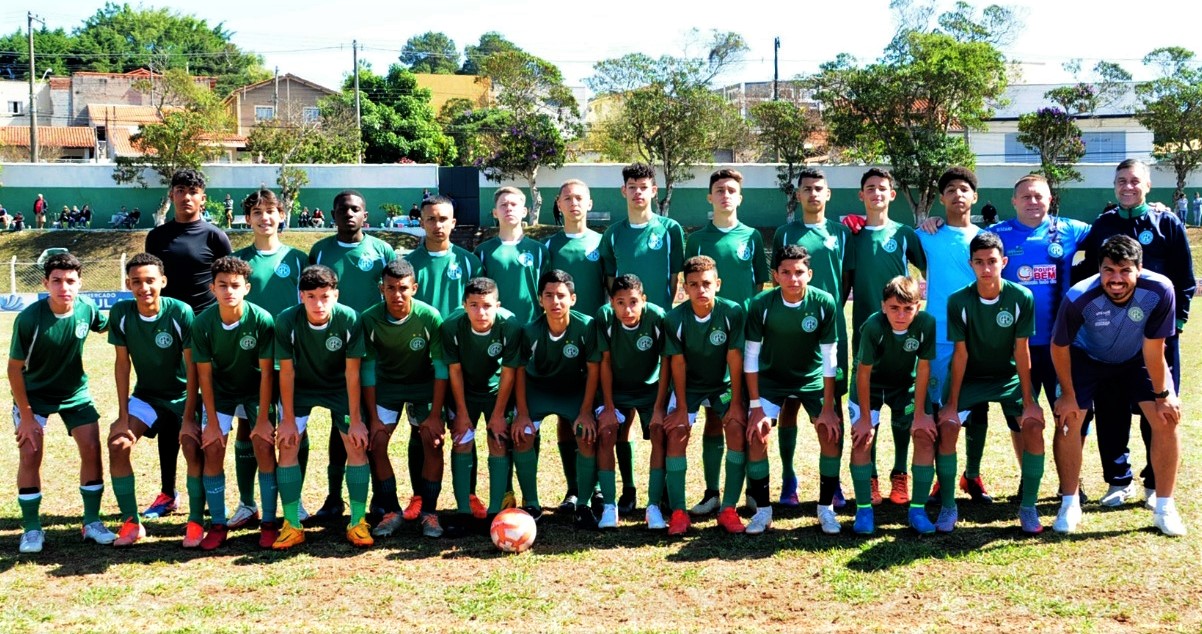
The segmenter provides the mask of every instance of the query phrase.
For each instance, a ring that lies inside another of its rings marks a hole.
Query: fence
[[[132,297],[125,289],[125,263],[128,256],[123,253],[120,259],[94,260],[82,260],[83,294],[94,300],[100,308],[107,310],[118,300]],[[7,296],[0,296],[0,311],[19,311],[38,299],[46,291],[43,285],[44,275],[42,263],[46,254],[42,258],[32,261],[19,260],[17,256],[13,256],[9,262],[9,291]]]

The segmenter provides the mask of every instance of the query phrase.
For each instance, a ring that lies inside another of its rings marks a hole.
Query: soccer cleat
[[[261,549],[270,549],[278,538],[281,532],[274,522],[263,522],[260,527],[260,536],[258,544]]]
[[[469,494],[469,503],[471,515],[477,519],[484,519],[487,515],[487,509],[486,507],[475,494]]]
[[[668,534],[675,536],[683,535],[688,531],[691,522],[688,513],[682,509],[677,509],[672,513],[668,528]]]
[[[744,530],[745,534],[755,535],[765,533],[772,525],[772,510],[771,506],[766,506],[757,510],[748,523]]]
[[[875,530],[874,514],[872,506],[866,507],[858,507],[857,509],[853,526],[853,530],[856,534],[865,535],[869,535],[873,534]]]
[[[525,505],[520,508],[525,511],[532,517],[537,524],[542,521],[544,511],[542,507],[540,506]]]
[[[1090,503],[1090,498],[1086,494],[1083,488],[1083,481],[1079,482],[1078,489],[1078,496],[1082,504]]]
[[[1120,506],[1129,499],[1133,499],[1138,495],[1137,486],[1133,482],[1126,485],[1110,485],[1107,491],[1098,502],[1101,506],[1114,507]]]
[[[891,476],[891,490],[888,497],[893,504],[900,505],[908,505],[911,499],[909,491],[910,487],[910,478],[908,473],[896,473]]]
[[[993,498],[988,493],[979,475],[969,480],[966,475],[962,474],[959,484],[961,490],[969,494],[973,502],[985,504],[989,504],[993,503]]]
[[[178,505],[179,499],[178,494],[172,494],[160,493],[155,499],[142,513],[142,519],[157,519],[170,514],[178,510]]]
[[[600,519],[597,525],[599,529],[613,529],[617,528],[619,519],[619,512],[616,506],[612,504],[606,504],[603,507]]]
[[[259,520],[259,512],[257,507],[253,504],[249,505],[241,503],[237,509],[228,521],[227,526],[231,529],[237,529]]]
[[[117,538],[111,543],[115,547],[127,547],[132,545],[146,536],[145,527],[134,518],[128,518],[123,524],[119,530]]]
[[[352,525],[348,525],[346,535],[351,544],[357,547],[364,548],[374,545],[374,540],[371,535],[370,528],[365,519],[361,518],[357,524]]]
[[[421,514],[422,502],[421,496],[415,495],[410,498],[410,499],[402,514],[403,519],[407,521],[412,521],[418,519]]]
[[[708,490],[704,493],[702,501],[690,509],[689,512],[691,515],[702,516],[711,514],[719,509],[720,502],[719,493],[713,490]]]
[[[213,524],[204,536],[200,544],[201,549],[207,551],[215,550],[224,544],[229,530],[227,525],[217,524]]]
[[[1053,530],[1058,533],[1071,533],[1076,531],[1082,518],[1082,511],[1079,503],[1068,504],[1063,502],[1052,526]]]
[[[786,507],[795,507],[801,505],[797,493],[797,480],[795,476],[783,480],[779,504]]]
[[[880,491],[879,482],[879,478],[875,476],[870,479],[871,505],[875,506],[881,504],[883,501],[883,497]],[[856,503],[860,503],[858,499]]]
[[[501,509],[503,510],[517,507],[517,499],[514,491],[511,490],[506,492],[501,504]]]
[[[599,517],[605,505],[604,497],[599,490],[595,490],[590,499],[590,507],[594,515]]]
[[[1144,487],[1143,500],[1146,508],[1155,511],[1156,500],[1157,498],[1154,488],[1150,488]]]
[[[422,513],[420,517],[420,522],[423,536],[430,538],[438,538],[442,536],[444,532],[436,513]]]
[[[116,540],[117,536],[105,527],[103,523],[99,521],[95,521],[81,527],[81,535],[84,542],[90,540],[101,545],[107,545],[111,544]]]
[[[298,545],[305,541],[304,531],[303,527],[292,525],[285,519],[279,532],[278,536],[270,547],[275,550],[286,550]]]
[[[908,515],[909,525],[917,532],[924,535],[931,534],[936,531],[936,526],[930,520],[924,508],[910,507]]]
[[[198,548],[204,536],[204,530],[200,523],[189,521],[185,528],[185,535],[182,544],[183,548]]]
[[[745,532],[745,528],[734,507],[727,507],[719,512],[717,519],[717,525],[722,528],[728,533],[735,534],[740,534]]]
[[[43,530],[38,529],[34,530],[26,531],[22,536],[19,547],[19,553],[38,553],[42,551],[44,543],[45,535]]]
[[[646,509],[645,517],[648,529],[653,530],[661,530],[667,528],[667,524],[664,519],[659,505],[651,504]]]
[[[589,505],[579,505],[574,508],[574,525],[576,529],[583,530],[597,530],[598,526],[597,519]]]
[[[618,501],[617,506],[617,510],[620,514],[627,515],[633,513],[637,505],[637,489],[634,487],[624,487]]]
[[[817,516],[822,532],[826,534],[837,534],[841,531],[841,526],[838,520],[833,506],[817,505]]]
[[[847,502],[840,483],[837,482],[835,491],[832,500],[832,505],[836,510],[844,508],[846,506]]]
[[[1038,511],[1035,506],[1020,506],[1018,512],[1018,518],[1023,532],[1030,535],[1034,535],[1042,533],[1044,529],[1041,523]]]
[[[1167,536],[1174,537],[1179,537],[1187,535],[1187,530],[1174,504],[1170,501],[1160,512],[1153,513],[1154,526]]]
[[[556,511],[565,512],[572,512],[577,507],[578,501],[578,496],[568,492],[558,506]]]
[[[345,511],[345,504],[340,498],[331,496],[326,499],[321,508],[312,515],[313,520],[319,522],[331,521],[342,517]]]
[[[372,529],[371,534],[376,537],[385,537],[390,536],[398,530],[403,523],[404,519],[400,513],[395,512],[391,512],[385,514],[375,528]]]
[[[958,520],[958,507],[941,507],[935,523],[935,527],[938,532],[945,533],[949,533],[953,531]]]

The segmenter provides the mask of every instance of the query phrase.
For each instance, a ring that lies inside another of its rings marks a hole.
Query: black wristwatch
[[[1169,397],[1172,391],[1165,389],[1164,391],[1153,394],[1156,399],[1164,399]]]

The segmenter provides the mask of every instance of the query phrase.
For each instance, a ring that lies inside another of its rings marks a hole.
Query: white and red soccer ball
[[[534,543],[537,533],[537,526],[532,516],[524,510],[516,508],[509,508],[498,513],[491,525],[490,532],[493,543],[502,551],[514,553],[519,553],[528,550]]]

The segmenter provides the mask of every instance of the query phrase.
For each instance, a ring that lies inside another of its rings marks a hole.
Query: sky
[[[208,0],[204,2],[146,2],[140,6],[167,8],[223,25],[240,48],[261,53],[267,68],[294,74],[335,90],[352,67],[352,41],[359,41],[360,55],[378,73],[385,72],[409,37],[430,31],[444,31],[460,47],[477,42],[481,34],[494,29],[524,49],[558,65],[569,85],[582,85],[597,61],[639,51],[655,57],[686,53],[689,29],[733,31],[743,35],[750,47],[743,63],[720,79],[725,84],[773,79],[773,38],[780,37],[779,66],[781,80],[816,71],[818,65],[845,51],[865,62],[877,58],[896,28],[886,0],[858,0],[838,2],[793,2],[753,0],[734,2],[693,1],[684,11],[676,2],[627,3],[496,0],[487,3],[447,0],[434,2],[291,0],[287,3]],[[1153,48],[1165,46],[1198,46],[1191,21],[1181,12],[1182,3],[1152,2],[1018,0],[1001,3],[1019,10],[1023,26],[1014,42],[1002,50],[1009,60],[1023,62],[1023,83],[1073,81],[1060,65],[1077,57],[1087,69],[1100,59],[1118,62],[1140,79],[1152,78],[1152,70],[1143,68],[1139,60]],[[0,15],[6,34],[25,27],[27,10],[33,9],[51,28],[74,29],[103,5],[99,0],[50,0],[37,9],[8,2]],[[940,0],[941,10],[953,3]]]

